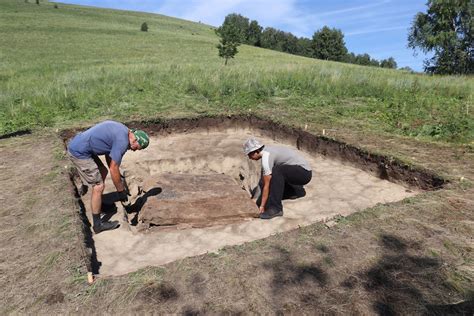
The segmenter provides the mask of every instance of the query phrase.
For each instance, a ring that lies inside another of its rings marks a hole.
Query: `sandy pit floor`
[[[227,245],[234,245],[267,237],[271,235],[332,218],[338,215],[346,216],[354,212],[382,203],[394,202],[419,193],[410,189],[373,176],[361,170],[326,157],[302,152],[313,168],[313,180],[305,187],[307,196],[294,200],[284,200],[284,216],[268,220],[250,218],[229,224],[197,228],[187,226],[163,227],[158,225],[144,230],[137,221],[138,215],[131,213],[126,220],[121,204],[116,203],[117,211],[110,219],[122,222],[120,228],[98,234],[93,236],[98,260],[101,264],[99,272],[103,275],[121,275],[149,266],[162,265],[176,260],[209,252],[215,252]],[[144,185],[150,177],[159,179],[160,175],[168,173],[192,175],[201,175],[224,174],[235,180],[237,190],[243,187],[247,189],[258,181],[259,171],[259,162],[253,163],[242,153],[242,144],[249,136],[254,136],[267,145],[283,145],[293,147],[292,144],[278,142],[249,130],[237,129],[229,129],[224,131],[192,132],[151,138],[150,146],[146,150],[127,153],[124,157],[121,168],[125,174],[132,193],[132,201],[136,201],[141,189],[148,190]],[[115,189],[110,179],[107,179],[105,195],[111,197]],[[90,192],[83,199],[87,212],[90,220]],[[145,200],[145,204],[152,200],[152,196]]]

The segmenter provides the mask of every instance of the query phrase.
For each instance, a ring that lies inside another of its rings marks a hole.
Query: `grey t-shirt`
[[[285,165],[295,165],[300,166],[308,171],[312,170],[309,164],[300,154],[293,150],[289,148],[281,146],[265,146],[262,152],[262,169],[263,175],[271,175],[274,166]]]
[[[104,121],[77,135],[71,140],[68,146],[69,151],[75,158],[84,159],[90,158],[94,155],[102,155],[106,154],[110,156],[113,161],[120,165],[123,156],[128,149],[129,145],[129,140],[128,135],[129,129],[121,123],[113,121]]]

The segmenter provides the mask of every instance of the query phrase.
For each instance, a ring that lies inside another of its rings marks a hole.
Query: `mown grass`
[[[59,4],[56,10],[52,3],[30,4],[17,0],[5,0],[0,3],[0,110],[0,134],[36,127],[62,127],[109,118],[124,120],[166,116],[254,111],[266,114],[285,112],[331,126],[343,125],[365,130],[386,132],[443,141],[471,142],[474,137],[473,95],[474,81],[473,77],[432,77],[389,70],[315,60],[242,45],[235,59],[226,68],[217,55],[217,38],[210,26],[152,14],[91,8]],[[149,32],[140,32],[140,24],[147,21]]]

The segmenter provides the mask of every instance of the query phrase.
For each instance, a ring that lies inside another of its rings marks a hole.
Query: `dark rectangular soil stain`
[[[174,174],[162,174],[145,180],[144,187],[157,187],[161,189],[159,194],[149,200],[140,212],[139,222],[148,225],[165,226],[186,224],[192,227],[204,227],[232,223],[247,218],[257,217],[258,211],[255,205],[247,195],[230,177],[222,174],[202,175]]]

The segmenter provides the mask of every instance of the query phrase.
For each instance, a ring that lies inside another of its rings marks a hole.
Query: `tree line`
[[[432,57],[424,61],[424,71],[431,74],[443,74],[470,75],[474,74],[474,0],[427,0],[427,13],[420,12],[415,15],[408,33],[408,47],[426,53],[431,53]],[[234,55],[229,55],[220,50],[226,46],[220,45],[219,54],[227,59],[233,57],[237,51],[236,47],[241,43],[303,56],[327,60],[331,60],[369,66],[377,66],[385,68],[397,68],[397,64],[393,57],[379,61],[372,58],[367,54],[356,54],[348,52],[344,42],[344,36],[341,30],[325,26],[314,33],[312,39],[297,37],[290,33],[270,27],[264,29],[254,20],[250,21],[242,15],[233,13],[226,16],[223,25],[216,30],[217,34],[222,38],[227,37],[227,45],[233,46],[236,50],[230,51]],[[412,71],[408,66],[401,69]]]
[[[218,46],[220,56],[225,58],[226,54],[225,49],[230,50],[229,44],[233,43],[238,44],[231,49],[236,52],[236,47],[240,44],[246,44],[254,46],[317,59],[337,61],[355,64],[387,68],[397,68],[397,63],[393,57],[379,61],[373,58],[368,54],[359,54],[349,53],[345,45],[343,33],[339,30],[325,26],[321,29],[315,32],[312,38],[298,37],[289,32],[285,32],[272,27],[263,28],[256,20],[250,20],[246,17],[236,13],[233,13],[226,16],[224,22],[215,32],[222,37],[226,37],[226,42],[227,46],[221,42]],[[234,56],[226,58],[226,64],[228,59]]]

